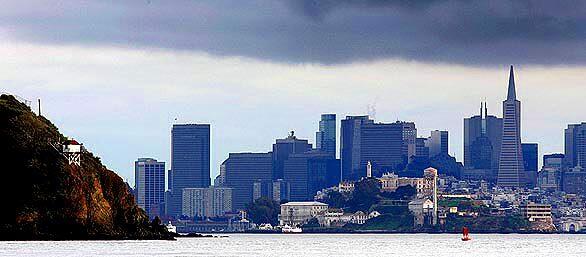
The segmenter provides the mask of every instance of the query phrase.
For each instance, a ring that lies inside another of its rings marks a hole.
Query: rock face
[[[97,239],[172,239],[172,235],[160,224],[151,224],[146,214],[136,204],[126,185],[120,177],[108,169],[100,162],[99,158],[88,152],[82,153],[80,166],[69,165],[67,161],[51,144],[62,142],[66,139],[50,121],[31,112],[30,108],[9,95],[1,95],[0,100],[0,194],[3,198],[0,204],[0,239],[7,240],[74,240]]]

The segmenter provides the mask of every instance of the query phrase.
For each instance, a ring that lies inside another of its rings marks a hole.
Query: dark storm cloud
[[[37,0],[4,4],[0,11],[0,34],[19,40],[41,43],[83,45],[111,45],[127,47],[154,47],[178,50],[201,51],[224,56],[243,56],[285,62],[316,62],[329,64],[389,58],[400,58],[424,61],[487,65],[509,63],[552,64],[585,64],[586,58],[586,1],[512,0],[317,0],[260,0],[238,1],[217,0],[201,1],[163,1],[159,0],[129,1],[45,1]]]

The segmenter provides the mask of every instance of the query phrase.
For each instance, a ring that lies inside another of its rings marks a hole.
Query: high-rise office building
[[[520,101],[516,99],[516,93],[513,66],[511,66],[510,71],[507,98],[503,103],[503,127],[499,165],[497,184],[502,187],[525,187],[527,182],[524,166],[523,156],[521,144],[521,105]]]
[[[218,187],[213,186],[206,188],[184,188],[182,196],[182,214],[189,217],[219,217],[224,216],[226,212],[232,211],[232,188]]]
[[[575,166],[577,167],[569,168],[562,173],[562,190],[567,193],[571,194],[575,194],[586,195],[586,169],[580,166]]]
[[[290,201],[290,188],[289,183],[282,179],[278,179],[276,180],[258,180],[253,183],[253,200],[256,200],[262,197],[268,198],[273,200],[279,203],[283,201]]]
[[[564,167],[564,163],[565,155],[560,153],[556,153],[558,154],[547,154],[543,156],[543,167],[560,169],[559,170],[561,171]]]
[[[211,183],[210,178],[210,124],[175,124],[172,129],[171,150],[171,176],[172,181],[169,183],[171,194],[169,206],[167,207],[168,215],[177,217],[181,215],[183,188],[205,188],[209,187]]]
[[[256,200],[262,197],[272,198],[273,181],[271,180],[258,180],[254,182],[253,183],[253,200]]]
[[[426,145],[429,149],[429,156],[432,157],[441,154],[447,155],[448,153],[448,131],[444,131],[434,130],[435,131],[431,131],[431,133],[430,137],[428,137],[426,141]]]
[[[225,183],[226,172],[226,168],[225,161],[220,165],[219,173],[214,180],[214,186],[223,186]]]
[[[411,157],[416,155],[417,149],[416,143],[417,135],[417,130],[414,122],[411,122],[397,121],[398,124],[401,124],[402,128],[402,137],[403,141],[402,152],[403,158],[405,158],[405,160],[409,161]]]
[[[578,167],[586,168],[586,122],[582,122],[581,124],[570,124],[565,130],[565,161],[568,168]]]
[[[465,173],[480,174],[476,179],[485,179],[491,182],[495,182],[498,169],[498,161],[500,154],[500,149],[502,133],[502,119],[492,115],[488,115],[487,107],[485,103],[481,103],[480,114],[464,119],[464,159]]]
[[[537,177],[537,186],[543,190],[556,191],[561,189],[561,185],[562,173],[564,162],[564,154],[550,154],[543,156],[543,166]]]
[[[299,139],[295,136],[293,130],[287,138],[281,139],[277,139],[275,144],[273,144],[273,150],[272,154],[273,160],[273,179],[283,179],[283,169],[284,161],[288,159],[291,154],[303,153],[308,151],[312,149],[312,145],[308,143],[308,140],[303,139]]]
[[[338,185],[340,181],[340,164],[339,160],[329,154],[318,151],[313,151],[299,154],[291,154],[288,159],[284,162],[284,181],[289,182],[290,192],[289,199],[292,201],[305,201],[312,200],[317,191],[333,186]]]
[[[522,148],[524,164],[524,169],[527,171],[537,171],[538,169],[538,144],[536,143],[522,143]]]
[[[336,155],[336,114],[322,114],[321,119],[319,123],[319,130],[316,134],[316,149],[329,154],[335,157]]]
[[[431,151],[429,147],[427,142],[428,140],[428,138],[416,138],[415,145],[415,156],[420,157],[426,159],[428,159],[431,155],[430,153]]]
[[[232,202],[234,210],[243,210],[245,206],[253,201],[253,192],[254,182],[259,181],[271,181],[273,177],[273,160],[272,153],[230,153],[228,159],[224,162],[226,171],[225,186],[233,188],[233,197]]]
[[[161,205],[165,199],[165,162],[160,162],[155,159],[149,158],[139,158],[135,163],[135,189],[136,199],[138,206],[145,210],[146,213],[152,218],[161,215]]]
[[[280,203],[283,201],[289,201],[290,199],[290,184],[282,179],[278,179],[278,180],[273,181],[272,185],[273,187],[272,188],[273,200],[278,202]]]
[[[376,123],[367,116],[348,116],[342,121],[341,130],[341,154],[342,180],[356,180],[366,176],[366,166],[369,161],[372,163],[375,174],[395,170],[397,166],[404,164],[404,124],[400,122],[392,123]],[[412,142],[415,143],[415,138]]]
[[[536,186],[537,179],[538,163],[538,143],[522,143],[522,149],[524,165],[524,169],[526,173],[527,182],[529,187],[532,188]]]

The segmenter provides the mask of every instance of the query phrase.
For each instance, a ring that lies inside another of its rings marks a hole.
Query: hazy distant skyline
[[[33,100],[42,98],[44,113],[67,135],[79,139],[108,166],[133,184],[133,162],[140,157],[152,157],[170,164],[170,128],[176,117],[179,123],[211,123],[212,179],[229,152],[270,151],[274,139],[286,137],[288,131],[295,130],[298,137],[309,139],[313,146],[321,113],[337,113],[338,121],[348,115],[367,114],[367,105],[376,105],[376,121],[391,122],[398,120],[415,121],[419,136],[427,137],[432,129],[449,130],[451,152],[462,162],[463,118],[479,114],[480,101],[487,101],[489,114],[502,116],[502,102],[506,96],[509,64],[515,65],[518,98],[522,103],[522,137],[525,142],[539,142],[540,154],[563,151],[563,130],[567,124],[585,121],[583,100],[586,95],[586,7],[583,1],[564,1],[554,4],[548,1],[409,1],[319,1],[177,1],[172,3],[153,0],[120,3],[97,1],[51,3],[47,1],[14,2],[3,5],[0,18],[0,89]]]

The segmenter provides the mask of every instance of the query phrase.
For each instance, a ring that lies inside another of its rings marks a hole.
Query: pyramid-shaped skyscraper
[[[513,66],[510,66],[510,72],[507,99],[503,103],[503,119],[501,149],[500,153],[498,174],[497,181],[497,185],[503,187],[526,187],[526,180],[521,143],[521,124],[520,120],[521,104],[516,98],[516,93]]]

